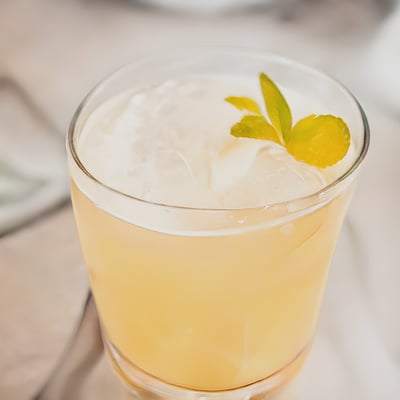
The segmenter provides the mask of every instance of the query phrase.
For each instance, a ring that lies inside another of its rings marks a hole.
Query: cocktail
[[[273,55],[241,50],[203,48],[156,56],[130,64],[100,83],[83,102],[74,117],[69,134],[68,147],[73,205],[82,248],[101,322],[105,346],[114,369],[133,392],[144,398],[154,396],[169,399],[247,398],[269,394],[290,380],[299,370],[312,343],[329,266],[358,171],[368,147],[368,130],[365,117],[355,98],[335,81],[312,69]]]

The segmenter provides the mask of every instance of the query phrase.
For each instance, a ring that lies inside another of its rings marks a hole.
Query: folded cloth
[[[20,225],[59,203],[67,197],[68,189],[63,137],[20,87],[17,83],[10,79],[0,77],[0,235]]]

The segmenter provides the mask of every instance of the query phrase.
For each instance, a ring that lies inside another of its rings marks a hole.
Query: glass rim
[[[252,210],[259,210],[287,205],[297,201],[304,201],[322,197],[345,181],[358,170],[368,151],[370,140],[370,130],[366,114],[358,100],[347,87],[331,75],[292,59],[272,52],[235,46],[199,46],[197,47],[186,47],[172,50],[165,50],[155,55],[144,56],[121,66],[101,79],[88,93],[81,101],[73,115],[67,132],[67,149],[76,165],[82,173],[94,183],[115,194],[134,201],[158,207],[175,209],[176,210],[222,212],[230,212]],[[76,150],[74,139],[77,131],[77,125],[82,112],[90,101],[107,85],[110,80],[132,67],[148,61],[159,59],[163,56],[180,55],[191,52],[202,52],[206,54],[214,52],[219,54],[224,53],[249,55],[291,65],[304,71],[311,73],[332,83],[342,90],[356,106],[362,125],[362,146],[355,159],[345,171],[334,180],[317,191],[307,195],[288,200],[250,207],[232,208],[218,208],[186,206],[146,200],[124,192],[106,184],[91,173],[80,159]],[[311,202],[310,208],[315,204]]]

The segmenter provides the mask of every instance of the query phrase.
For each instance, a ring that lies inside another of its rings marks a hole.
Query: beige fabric
[[[377,18],[367,9],[361,7],[345,14],[315,6],[320,15],[311,14],[312,8],[297,13],[295,20],[280,22],[265,12],[248,15],[234,14],[224,17],[186,17],[134,8],[123,1],[4,0],[0,2],[0,71],[16,78],[48,112],[59,127],[65,131],[73,110],[92,85],[107,72],[138,55],[161,47],[194,44],[230,44],[251,46],[277,51],[338,74],[363,97],[369,115],[373,134],[372,148],[350,212],[350,220],[356,233],[356,246],[349,226],[345,227],[322,314],[320,330],[309,362],[299,381],[281,398],[285,400],[316,399],[369,400],[395,398],[399,395],[400,325],[398,315],[400,271],[398,264],[400,187],[398,181],[399,171],[398,152],[400,147],[399,120],[374,106],[364,94],[364,82],[357,80],[358,72],[363,66],[360,56],[365,34]],[[0,239],[0,400],[27,400],[49,372],[70,337],[85,297],[87,282],[70,207],[66,206],[37,221],[24,229]],[[115,399],[112,377],[107,368],[97,371],[103,377],[88,388],[87,400]]]

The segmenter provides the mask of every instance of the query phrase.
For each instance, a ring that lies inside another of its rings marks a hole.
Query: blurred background
[[[392,0],[67,0],[0,0],[0,399],[29,399],[51,370],[73,331],[87,291],[87,282],[68,198],[68,182],[64,150],[65,135],[72,115],[82,98],[104,75],[135,58],[170,48],[199,45],[229,45],[256,48],[291,57],[329,73],[346,84],[362,103],[369,118],[372,134],[371,148],[336,256],[315,347],[302,379],[284,400],[343,399],[355,400],[400,398],[400,273],[399,264],[400,182],[400,2]],[[98,393],[107,394],[110,379],[103,379],[97,386]],[[314,385],[317,375],[320,385]]]

